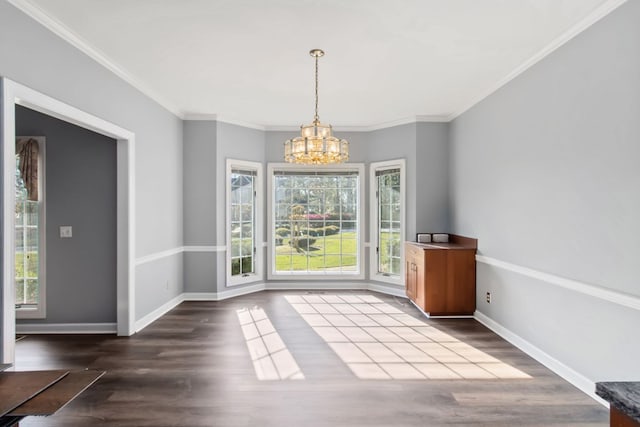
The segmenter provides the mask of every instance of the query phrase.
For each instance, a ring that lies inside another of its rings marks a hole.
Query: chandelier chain
[[[318,107],[318,86],[319,82],[318,73],[318,62],[319,56],[316,55],[315,58],[315,112],[314,121],[319,122]]]

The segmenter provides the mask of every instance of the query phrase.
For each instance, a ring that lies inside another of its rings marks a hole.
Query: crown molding
[[[299,131],[299,126],[267,126],[213,114],[185,113],[119,66],[105,54],[93,47],[85,40],[63,24],[52,17],[39,7],[28,0],[6,0],[11,4],[64,40],[81,51],[151,99],[170,112],[183,120],[213,120],[253,129],[265,131]],[[448,115],[418,115],[367,126],[335,126],[334,130],[342,132],[368,132],[418,122],[450,122],[482,101],[576,36],[626,2],[628,0],[608,0],[531,57],[521,64],[499,81],[471,99],[464,107],[455,112]]]
[[[85,40],[66,26],[49,15],[45,11],[28,0],[6,0],[15,7],[59,37],[79,50],[104,67],[152,100],[179,118],[183,118],[181,111],[175,106],[118,65],[105,54],[92,46]]]
[[[271,126],[265,126],[265,130],[268,131],[273,131],[292,132],[300,132],[301,128],[300,126],[275,125]]]
[[[416,122],[442,123],[450,122],[449,115],[417,115],[416,118]]]
[[[395,120],[372,125],[362,126],[333,126],[332,129],[339,132],[368,132],[378,130],[409,124],[424,122],[438,123],[450,121],[448,116],[424,115],[419,115],[415,116],[410,116]],[[276,131],[297,132],[301,131],[299,126],[265,126],[265,131]]]
[[[182,115],[182,119],[186,121],[186,120],[193,121],[216,121],[219,119],[218,118],[217,114],[213,114],[191,113],[185,113]]]
[[[186,113],[182,118],[187,121],[214,121],[243,127],[263,131],[267,130],[267,127],[259,124],[254,123],[227,117],[216,114],[187,113]]]
[[[416,115],[395,120],[381,123],[369,126],[363,127],[363,130],[372,131],[384,129],[402,125],[409,124],[424,122],[434,123],[445,122],[449,121],[448,117],[444,116],[432,115]]]
[[[218,113],[216,121],[221,122],[228,124],[239,126],[252,129],[264,131],[267,130],[266,126],[251,122],[245,121],[238,119],[220,115]]]
[[[582,20],[570,28],[512,71],[499,81],[484,91],[479,95],[471,99],[467,106],[448,116],[446,121],[451,121],[458,117],[485,99],[543,59],[565,44],[595,23],[603,18],[623,4],[628,0],[609,0],[594,10]]]
[[[267,126],[226,117],[216,114],[210,114],[188,113],[183,116],[183,120],[202,121],[214,121],[265,131],[300,132],[300,126],[289,126],[285,125]],[[333,130],[339,132],[367,132],[384,129],[397,126],[422,122],[448,122],[447,116],[419,115],[417,116],[411,116],[396,120],[368,126],[334,126]]]

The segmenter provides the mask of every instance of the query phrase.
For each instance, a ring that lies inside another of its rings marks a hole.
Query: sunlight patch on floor
[[[284,297],[300,315],[354,373],[358,378],[365,379],[527,379],[531,376],[431,326],[421,319],[415,318],[371,295],[323,294],[319,295],[289,295]]]
[[[284,380],[288,379],[297,380],[304,379],[304,376],[293,356],[289,351],[266,314],[262,308],[244,308],[236,311],[249,352],[253,363],[257,378],[261,380]]]

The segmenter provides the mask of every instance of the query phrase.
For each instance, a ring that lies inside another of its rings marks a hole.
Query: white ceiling
[[[314,47],[324,49],[327,55],[320,59],[320,118],[338,127],[368,127],[411,120],[448,120],[458,115],[625,1],[615,0],[134,0],[9,0],[181,117],[217,116],[220,120],[247,123],[268,128],[296,126],[313,120],[313,60],[307,52]]]

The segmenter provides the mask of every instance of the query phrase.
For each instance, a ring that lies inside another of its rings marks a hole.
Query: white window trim
[[[38,141],[39,150],[38,161],[38,182],[39,204],[38,232],[39,236],[38,249],[39,264],[38,279],[38,303],[36,307],[24,307],[16,308],[16,319],[42,319],[46,318],[46,223],[46,187],[45,183],[46,175],[46,150],[45,137],[37,136],[16,136],[16,140],[19,138],[32,138]],[[15,258],[15,243],[14,241],[13,255]],[[15,287],[15,280],[13,282]]]
[[[382,170],[395,169],[400,168],[400,194],[401,202],[400,211],[401,225],[400,229],[401,241],[401,259],[404,259],[404,241],[406,239],[406,159],[396,159],[392,160],[379,162],[371,162],[370,167],[369,187],[370,189],[370,242],[370,279],[375,281],[401,285],[404,283],[404,262],[401,262],[401,273],[397,276],[388,276],[378,272],[378,252],[379,242],[377,230],[378,224],[378,199],[376,193],[377,189],[376,180],[376,172]]]
[[[365,280],[364,251],[364,234],[365,226],[363,210],[364,206],[365,180],[365,165],[361,163],[351,163],[331,165],[302,165],[286,163],[269,163],[267,172],[268,202],[267,216],[268,226],[268,259],[267,280],[298,280],[302,281],[333,280]],[[274,197],[273,178],[274,170],[299,171],[308,171],[312,169],[326,171],[358,171],[358,207],[356,217],[356,221],[358,225],[357,249],[358,270],[352,273],[346,272],[339,274],[318,272],[302,274],[298,272],[275,273],[275,241],[273,237],[273,201]]]
[[[226,181],[225,185],[226,201],[226,215],[225,219],[226,239],[226,286],[231,287],[251,283],[262,280],[263,276],[263,246],[261,241],[263,237],[263,193],[263,166],[261,163],[234,159],[227,159],[226,164]],[[233,169],[256,170],[255,195],[255,217],[254,244],[255,250],[254,254],[255,272],[246,276],[232,276],[231,261],[231,193],[230,189],[231,173]]]

